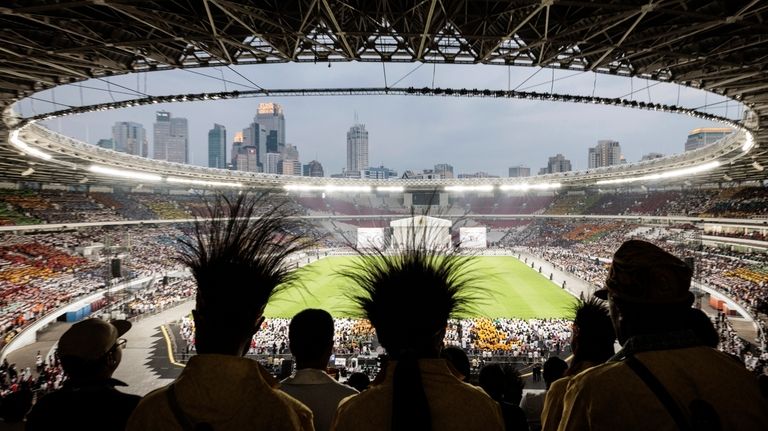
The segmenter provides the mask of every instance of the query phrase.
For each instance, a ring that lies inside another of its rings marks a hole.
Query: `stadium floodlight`
[[[321,191],[325,193],[340,192],[360,192],[364,193],[372,191],[372,187],[365,185],[335,185],[331,184],[321,185],[297,184],[288,184],[283,187],[286,191]]]
[[[499,186],[499,189],[503,191],[517,191],[540,190],[546,190],[557,189],[562,187],[562,183],[537,183],[533,184],[525,183],[519,184],[507,184]]]
[[[88,170],[94,173],[123,178],[137,180],[142,180],[154,182],[158,182],[163,179],[158,175],[145,173],[143,172],[128,170],[118,169],[97,165],[91,165]]]
[[[23,152],[28,155],[46,160],[51,160],[54,158],[50,155],[38,149],[31,147],[26,143],[19,138],[20,131],[17,129],[13,130],[9,136],[9,142],[14,146]]]
[[[405,188],[402,186],[378,186],[377,188],[376,186],[376,191],[381,192],[404,192]]]
[[[81,184],[87,183],[89,181],[88,177],[84,177],[78,182]]]
[[[35,170],[34,169],[30,167],[22,172],[21,173],[20,175],[24,177],[24,176],[28,176],[35,172]]]
[[[641,181],[648,181],[673,178],[678,177],[692,175],[704,172],[718,167],[722,164],[718,161],[713,161],[700,165],[653,174],[635,177],[626,177],[596,181],[596,184],[619,184],[636,182]]]
[[[236,188],[243,187],[243,183],[233,182],[213,181],[192,179],[177,177],[167,177],[166,181],[170,183],[187,184],[215,187],[234,187]]]
[[[763,166],[757,161],[753,161],[752,165],[754,169],[761,172],[764,170],[764,166]]]
[[[448,192],[471,192],[475,191],[480,192],[488,192],[493,191],[494,187],[493,185],[479,185],[475,186],[471,185],[456,185],[452,186],[447,186],[443,189]]]
[[[724,174],[723,177],[724,180],[729,182],[733,181],[733,178],[728,175],[729,174]]]
[[[754,136],[751,132],[747,131],[745,134],[745,141],[743,145],[742,146],[742,152],[745,154],[752,150],[754,148],[755,144]]]

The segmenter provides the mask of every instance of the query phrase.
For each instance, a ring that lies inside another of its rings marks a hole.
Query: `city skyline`
[[[155,110],[164,109],[189,119],[191,163],[207,166],[207,133],[215,122],[237,132],[252,121],[260,103],[267,101],[282,104],[292,128],[285,133],[285,142],[298,145],[306,161],[314,158],[323,164],[326,174],[341,172],[346,166],[346,136],[353,113],[357,112],[370,135],[369,166],[385,166],[399,172],[426,169],[443,162],[453,164],[456,174],[486,171],[494,175],[507,176],[509,167],[522,165],[538,171],[552,154],[560,153],[572,161],[574,170],[587,169],[586,151],[598,140],[608,138],[620,142],[627,161],[634,162],[650,152],[667,154],[682,153],[687,134],[695,128],[712,127],[714,123],[684,116],[603,106],[523,100],[388,96],[338,96],[330,97],[269,98],[165,104],[80,115],[45,122],[52,129],[94,144],[100,139],[110,137],[109,126],[118,121],[132,121],[149,126]],[[381,71],[363,64],[334,64],[332,68],[295,64],[288,66],[270,65],[238,68],[268,88],[301,87],[334,87],[352,83],[367,86],[379,85]],[[535,69],[488,66],[438,66],[434,85],[473,88],[513,88],[535,73]],[[554,85],[547,84],[545,89],[576,94],[593,94],[603,97],[623,97],[630,92],[630,79],[585,73],[571,77],[565,72],[553,71]],[[704,95],[700,91],[647,81],[635,78],[634,90],[642,89],[642,100],[691,106],[703,105]],[[145,74],[149,77],[139,90],[150,93],[154,87],[166,94],[192,87],[197,91],[211,90],[211,81],[183,71]],[[433,68],[424,67],[407,76],[399,85],[429,86]],[[63,87],[56,88],[56,101],[79,102],[77,87],[68,95]],[[395,76],[406,76],[416,65],[387,65],[387,72]],[[136,87],[128,77],[111,77],[111,82]],[[19,109],[28,116],[32,107],[26,103]],[[239,79],[224,69],[224,76],[231,80]],[[735,103],[730,103],[730,113],[736,112]],[[540,76],[528,82],[535,87]],[[41,102],[37,101],[34,107],[39,113]],[[718,103],[710,94],[710,103]]]

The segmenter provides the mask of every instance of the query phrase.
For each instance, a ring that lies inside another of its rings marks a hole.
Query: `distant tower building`
[[[699,128],[691,131],[688,136],[685,146],[685,151],[689,151],[709,145],[726,136],[733,133],[733,129],[727,128]]]
[[[288,160],[299,160],[299,154],[298,150],[296,146],[291,144],[286,144],[282,152],[283,159]]]
[[[436,164],[434,167],[434,172],[440,175],[442,179],[454,178],[454,169],[452,165],[443,163],[444,164]]]
[[[226,166],[226,145],[227,141],[226,136],[226,128],[222,125],[218,124],[214,124],[213,129],[209,130],[208,135],[208,167],[224,169]]]
[[[259,103],[257,113],[254,122],[259,124],[261,128],[265,130],[265,153],[281,153],[285,145],[285,119],[283,109],[280,104],[268,102],[269,103]]]
[[[258,159],[257,148],[250,146],[243,146],[240,150],[236,157],[236,161],[235,165],[237,170],[241,171],[256,172],[260,172],[260,168],[258,163]]]
[[[265,158],[265,162],[263,165],[263,173],[269,173],[276,174],[281,173],[281,155],[278,153],[267,153]]]
[[[566,159],[563,155],[558,153],[558,154],[552,157],[549,157],[548,162],[547,168],[542,168],[539,174],[545,173],[549,174],[550,173],[567,172],[572,170],[572,165],[570,160]]]
[[[172,118],[171,113],[164,111],[158,111],[156,114],[156,121],[154,124],[154,159],[178,163],[188,163],[188,124],[186,118]]]
[[[146,133],[144,128],[141,124],[133,122],[116,122],[112,128],[112,137],[114,150],[138,156],[142,156],[146,157],[147,151]]]
[[[282,160],[281,163],[282,168],[280,172],[284,175],[301,176],[302,174],[302,167],[300,162],[296,160]]]
[[[391,178],[397,178],[398,175],[396,171],[390,169],[383,166],[377,167],[370,167],[366,168],[361,171],[361,178],[368,179],[380,179],[385,180]]]
[[[365,128],[365,125],[358,122],[356,116],[355,123],[347,133],[347,167],[346,172],[353,174],[359,172],[368,167],[369,153],[369,144],[368,133]]]
[[[324,171],[321,163],[315,160],[313,160],[308,163],[309,164],[303,165],[303,176],[312,177],[324,177]]]
[[[524,167],[526,166],[518,165],[520,166],[510,167],[508,172],[509,172],[508,176],[511,177],[529,177],[531,173],[531,171],[529,167]]]
[[[254,147],[256,150],[257,163],[263,168],[263,164],[265,163],[265,155],[267,154],[266,145],[266,129],[260,124],[254,121],[250,126],[242,131],[243,135],[243,146]]]
[[[599,140],[597,146],[588,149],[588,169],[596,168],[621,164],[622,157],[621,152],[621,148],[619,142],[611,140]]]
[[[231,152],[231,164],[233,169],[237,169],[236,159],[238,154],[240,153],[243,146],[244,135],[242,131],[236,133],[233,139],[232,147]]]

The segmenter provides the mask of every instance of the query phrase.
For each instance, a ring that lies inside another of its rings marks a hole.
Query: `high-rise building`
[[[296,146],[291,144],[286,144],[282,152],[281,153],[284,159],[289,160],[299,160],[299,154],[298,150]]]
[[[263,164],[265,163],[265,155],[267,154],[266,143],[266,129],[262,127],[262,125],[256,122],[252,122],[249,127],[243,130],[243,146],[247,146],[256,148],[257,163],[263,168]]]
[[[230,155],[232,168],[236,170],[237,166],[236,162],[237,156],[241,151],[241,150],[244,145],[243,140],[244,142],[244,135],[243,131],[238,131],[235,135],[233,139],[231,151]]]
[[[566,159],[563,155],[558,153],[556,156],[549,157],[547,167],[540,170],[538,174],[545,174],[572,171],[572,165],[570,160]]]
[[[709,145],[734,132],[732,128],[699,128],[691,131],[688,136],[685,146],[685,151],[689,151]]]
[[[243,146],[240,150],[236,157],[235,165],[237,170],[241,171],[256,172],[261,172],[258,162],[257,148],[250,146]]]
[[[387,168],[383,166],[377,167],[370,167],[366,168],[361,171],[361,178],[368,179],[382,179],[397,178],[397,172],[391,169]]]
[[[281,170],[281,174],[285,175],[302,176],[302,168],[301,163],[297,160],[282,160],[281,163],[282,168]]]
[[[226,145],[227,141],[226,136],[226,128],[222,125],[218,124],[214,124],[213,129],[209,130],[208,135],[208,167],[223,169],[226,168]]]
[[[596,168],[621,164],[622,160],[621,147],[619,142],[611,140],[599,140],[597,145],[588,149],[588,169]]]
[[[264,144],[265,148],[265,152],[281,153],[286,142],[285,137],[285,118],[283,109],[281,105],[276,103],[266,102],[268,103],[259,103],[256,117],[254,118],[254,122],[259,124],[261,128],[265,130],[265,139]]]
[[[321,163],[316,160],[312,160],[307,164],[303,166],[303,176],[314,177],[324,177],[324,171]]]
[[[347,165],[346,172],[350,173],[359,172],[368,167],[369,151],[368,153],[369,146],[368,133],[365,128],[365,125],[357,122],[347,131]]]
[[[164,111],[158,111],[156,114],[156,121],[154,124],[154,144],[153,159],[162,160],[178,163],[188,163],[188,123],[186,118],[173,118],[170,112]]]
[[[443,163],[444,164],[436,164],[434,167],[434,172],[440,175],[442,179],[454,178],[454,169],[452,165]]]
[[[517,165],[519,166],[510,167],[508,171],[508,176],[511,177],[528,177],[531,175],[531,171],[530,167],[526,167],[522,165]]]
[[[281,173],[281,155],[278,153],[267,153],[265,158],[265,162],[263,164],[263,173],[269,173],[276,174]]]
[[[112,128],[112,137],[114,150],[138,156],[142,156],[146,157],[147,153],[147,148],[146,133],[144,128],[141,124],[133,122],[116,122]]]

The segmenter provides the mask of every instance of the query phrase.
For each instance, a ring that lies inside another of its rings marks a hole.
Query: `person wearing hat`
[[[361,314],[369,320],[375,329],[380,344],[387,350],[388,362],[367,391],[345,399],[339,405],[332,429],[337,431],[462,430],[501,431],[504,427],[499,405],[481,389],[462,381],[460,375],[440,355],[449,317],[465,316],[471,308],[481,284],[472,274],[472,259],[440,250],[432,250],[423,244],[392,255],[382,250],[359,256],[357,263],[341,272],[353,286],[350,296]]]
[[[128,418],[139,402],[141,397],[118,391],[115,387],[128,385],[111,377],[122,359],[122,349],[127,341],[121,337],[131,328],[130,322],[123,320],[116,320],[109,322],[96,318],[91,318],[74,324],[62,335],[58,343],[58,353],[62,367],[68,377],[62,388],[40,398],[27,416],[26,430],[30,431],[60,429],[97,430],[124,430]]]
[[[580,430],[768,430],[768,404],[760,396],[756,379],[739,362],[707,345],[694,328],[688,311],[693,303],[693,296],[689,289],[693,271],[681,260],[651,243],[638,240],[631,240],[622,244],[615,254],[604,288],[594,294],[608,301],[611,318],[622,349],[606,363],[589,369],[573,377],[567,386],[559,431]]]
[[[180,259],[190,270],[197,284],[195,308],[192,312],[195,325],[195,343],[197,355],[191,357],[178,378],[169,385],[146,395],[130,418],[126,429],[133,431],[218,430],[313,430],[311,409],[276,388],[280,385],[257,361],[244,357],[251,346],[252,338],[262,325],[265,306],[274,293],[292,285],[296,276],[291,265],[286,265],[287,257],[312,245],[308,240],[288,234],[300,231],[299,220],[289,217],[286,208],[280,205],[268,207],[265,211],[267,194],[258,199],[244,193],[233,199],[221,194],[209,209],[210,219],[196,222],[191,238],[182,240],[184,247]]]

